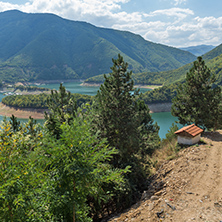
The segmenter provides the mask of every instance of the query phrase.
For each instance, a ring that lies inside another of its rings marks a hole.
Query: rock
[[[148,191],[144,191],[142,195],[141,200],[144,200],[148,198]]]
[[[161,189],[160,191],[156,192],[155,195],[156,196],[161,196],[163,192]]]
[[[150,200],[152,201],[160,199],[158,198],[160,197],[153,195],[155,196],[151,196]]]

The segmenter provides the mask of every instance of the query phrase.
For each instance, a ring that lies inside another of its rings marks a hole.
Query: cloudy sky
[[[182,47],[193,46],[203,44],[218,45],[222,43],[222,0],[0,0],[0,11],[15,9],[30,13],[43,13],[47,12],[56,14],[64,18],[72,20],[85,21],[97,26],[129,31],[141,35],[147,40],[154,42],[177,47]]]

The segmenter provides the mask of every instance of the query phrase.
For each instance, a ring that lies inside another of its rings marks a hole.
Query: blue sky
[[[222,0],[0,0],[0,11],[4,11],[13,9],[17,9],[29,13],[43,13],[47,12],[56,14],[64,18],[77,21],[85,21],[100,27],[111,28],[128,31],[141,35],[147,40],[154,42],[176,47],[185,47],[203,44],[214,45],[216,46],[222,43]]]

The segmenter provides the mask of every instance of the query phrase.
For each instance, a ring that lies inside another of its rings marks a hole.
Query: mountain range
[[[85,22],[67,20],[55,15],[42,13],[38,14],[29,14],[14,10],[0,13],[0,79],[7,82],[24,81],[70,79],[88,78],[96,75],[110,72],[110,68],[112,65],[112,58],[116,58],[119,53],[123,56],[125,61],[129,63],[129,69],[135,73],[144,72],[154,72],[165,71],[175,69],[180,67],[195,60],[195,56],[189,52],[181,50],[176,48],[147,41],[140,36],[129,32],[97,27]]]
[[[188,51],[195,55],[196,56],[201,56],[210,51],[214,48],[216,47],[212,45],[196,45],[198,46],[193,46],[181,48],[179,49],[183,50]]]

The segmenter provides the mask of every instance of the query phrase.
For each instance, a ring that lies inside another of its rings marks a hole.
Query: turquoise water
[[[172,124],[174,122],[178,119],[174,117],[173,117],[170,112],[163,112],[159,113],[153,113],[152,116],[153,120],[154,118],[154,122],[158,122],[156,123],[160,126],[160,130],[159,132],[160,138],[165,138],[165,135]],[[62,84],[66,87],[66,89],[72,93],[77,93],[91,95],[96,95],[98,90],[99,90],[99,87],[91,86],[81,86],[81,82],[72,82],[66,83],[66,82]],[[53,89],[59,89],[60,83],[51,83],[49,84],[45,84],[38,87],[43,87]],[[151,89],[147,89],[141,88],[140,91],[141,92],[143,93]],[[22,122],[27,121],[27,119],[20,119],[18,120]],[[0,102],[4,96],[3,94],[0,94]],[[42,123],[45,121],[43,120],[37,120],[37,122]],[[0,121],[3,120],[3,116],[0,116]]]
[[[165,138],[165,136],[172,124],[173,122],[174,124],[176,120],[177,122],[177,118],[173,116],[172,116],[170,112],[161,112],[159,113],[152,113],[151,115],[155,123],[156,121],[159,126],[160,126],[159,135],[161,139]],[[180,129],[181,125],[179,124],[177,124]]]
[[[77,81],[75,82],[65,82],[64,81],[63,86],[65,86],[66,90],[71,92],[72,93],[76,93],[89,95],[93,96],[96,95],[100,87],[96,86],[82,86],[81,84],[82,82]],[[41,87],[53,89],[59,90],[60,83],[48,83],[50,84],[45,84],[38,86]],[[149,91],[152,89],[140,88],[140,92],[143,93],[147,91]]]
[[[76,93],[90,95],[92,96],[97,94],[97,92],[99,89],[99,87],[89,86],[81,86],[81,83],[83,82],[66,82],[62,85],[65,86],[66,90],[71,92],[72,93]],[[48,83],[50,84],[45,84],[38,86],[41,87],[53,89],[59,90],[60,83]]]

